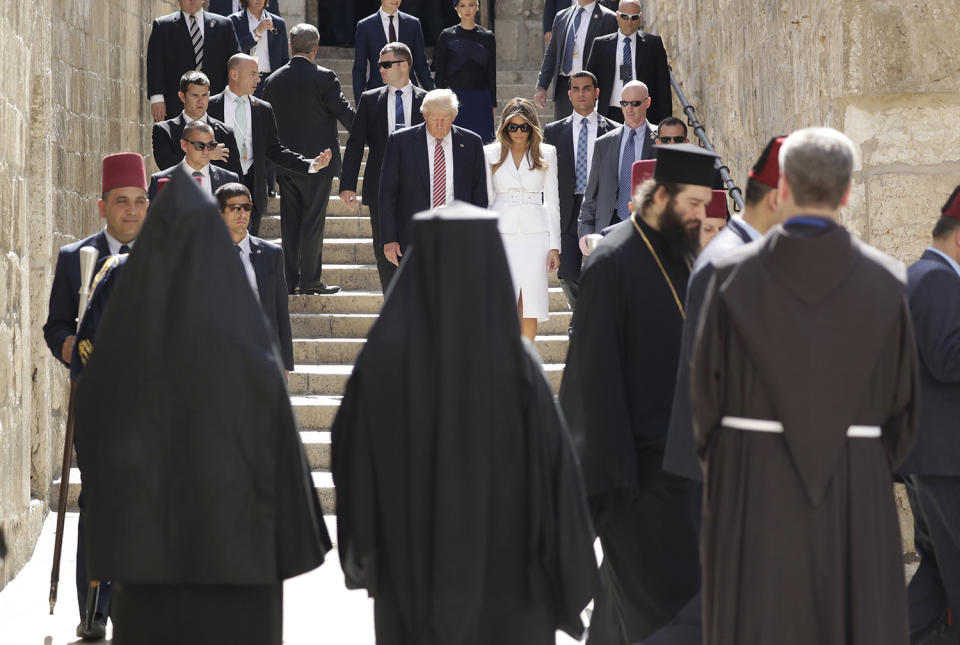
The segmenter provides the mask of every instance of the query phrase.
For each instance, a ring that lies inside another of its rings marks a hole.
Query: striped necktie
[[[632,56],[630,38],[628,37],[624,37],[623,44],[623,63],[626,73],[625,77],[621,79],[624,84],[632,80],[633,80],[632,69]]]
[[[446,167],[445,156],[441,139],[435,139],[434,164],[434,178],[432,200],[432,208],[437,208],[444,205],[446,201]]]
[[[588,120],[585,116],[581,122],[576,154],[575,175],[576,181],[575,192],[582,195],[585,191],[588,179],[587,170],[588,130]]]
[[[196,70],[202,70],[203,52],[203,37],[195,15],[190,15],[190,36],[195,54]]]

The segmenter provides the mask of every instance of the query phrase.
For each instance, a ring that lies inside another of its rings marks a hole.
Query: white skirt
[[[518,301],[521,291],[523,296],[523,317],[545,321],[549,319],[548,275],[547,270],[547,258],[549,250],[549,234],[545,232],[524,234],[501,234],[514,287],[514,300]]]

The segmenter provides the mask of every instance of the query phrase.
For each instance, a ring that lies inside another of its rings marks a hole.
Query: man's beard
[[[699,250],[699,225],[689,230],[684,224],[682,215],[677,211],[675,198],[671,198],[660,215],[660,231],[671,250],[678,258],[696,255]]]

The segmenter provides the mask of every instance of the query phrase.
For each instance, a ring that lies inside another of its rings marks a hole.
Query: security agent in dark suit
[[[155,163],[160,170],[164,170],[179,163],[185,156],[181,143],[183,130],[187,123],[196,120],[208,123],[213,129],[215,139],[219,145],[210,154],[210,162],[239,175],[241,172],[236,141],[232,129],[207,114],[209,99],[209,79],[201,72],[189,71],[181,77],[179,97],[184,104],[184,111],[176,117],[154,124],[152,134],[152,146]]]
[[[294,362],[291,327],[288,306],[288,291],[284,273],[284,261],[282,248],[277,245],[248,234],[247,227],[253,205],[249,190],[243,184],[232,182],[222,186],[215,192],[219,208],[233,242],[238,247],[238,256],[252,288],[257,296],[277,343],[277,348],[285,370],[289,372],[294,370]]]
[[[571,75],[569,96],[574,112],[569,117],[547,124],[544,129],[544,140],[557,148],[559,186],[560,184],[561,242],[560,266],[558,275],[570,308],[575,307],[582,264],[582,259],[577,232],[579,214],[590,171],[594,145],[597,138],[616,128],[618,124],[599,115],[594,106],[599,92],[596,77],[588,71],[581,71]]]
[[[617,28],[616,18],[613,12],[594,1],[578,0],[578,4],[564,9],[557,14],[551,32],[554,36],[547,45],[538,78],[534,101],[538,107],[545,107],[548,90],[553,83],[555,107],[554,118],[558,120],[570,115],[572,108],[567,94],[570,75],[585,68],[590,49],[595,38],[602,35],[614,32]]]
[[[380,54],[380,73],[385,86],[364,92],[357,107],[357,114],[347,142],[340,182],[340,200],[356,209],[358,176],[366,145],[368,149],[363,182],[362,203],[369,208],[375,257],[382,290],[385,293],[397,267],[386,259],[380,237],[379,208],[379,182],[388,135],[395,130],[422,123],[421,104],[427,92],[409,82],[413,55],[405,44],[397,42],[385,45]],[[397,99],[398,91],[400,95],[399,106]]]
[[[915,547],[920,556],[920,566],[908,585],[910,643],[957,642],[956,623],[960,614],[960,452],[960,299],[960,188],[958,186],[947,201],[935,226],[931,245],[908,270],[907,297],[913,321],[920,366],[920,385],[918,430],[913,449],[898,471],[906,485],[915,524]],[[952,632],[950,639],[932,636],[935,630]],[[955,625],[949,629],[945,624],[948,609]]]
[[[388,137],[381,174],[379,193],[380,221],[380,238],[384,245],[384,255],[396,266],[411,241],[413,215],[418,212],[444,206],[455,200],[465,201],[481,208],[487,208],[486,166],[482,141],[475,133],[452,125],[458,111],[457,97],[450,89],[438,89],[427,93],[422,102],[423,124],[393,132]]]
[[[418,19],[398,10],[402,0],[381,0],[381,8],[375,13],[357,22],[355,37],[355,57],[352,74],[355,97],[355,103],[359,104],[361,94],[365,91],[381,87],[383,83],[377,70],[379,53],[388,42],[397,41],[404,43],[410,48],[413,56],[413,68],[418,84],[426,90],[432,90],[435,86],[425,56],[423,33]]]
[[[322,154],[310,160],[283,146],[278,137],[277,125],[272,106],[266,102],[251,96],[260,80],[257,60],[245,54],[235,54],[227,63],[229,83],[224,92],[211,97],[208,111],[211,116],[225,123],[233,129],[238,147],[242,172],[241,181],[250,189],[253,196],[254,208],[249,226],[250,233],[256,235],[259,231],[260,220],[267,207],[266,164],[267,160],[291,173],[304,175],[319,171]]]
[[[264,87],[263,81],[272,73],[287,63],[290,59],[285,21],[277,15],[271,13],[265,9],[266,0],[240,0],[241,9],[229,16],[236,31],[241,52],[252,56],[258,60],[261,82],[254,93],[257,98],[261,98]]]
[[[616,14],[619,28],[617,32],[594,39],[585,67],[597,77],[601,91],[597,109],[603,116],[622,122],[623,118],[618,99],[624,83],[638,79],[648,87],[651,97],[651,104],[646,118],[655,124],[672,115],[672,96],[668,63],[662,40],[659,36],[639,31],[642,19],[641,4],[634,0],[622,0]]]
[[[210,165],[210,156],[219,144],[215,141],[212,127],[201,121],[192,121],[185,126],[180,143],[185,156],[181,162],[164,170],[151,175],[148,191],[149,200],[155,199],[158,192],[161,179],[169,178],[176,172],[184,172],[192,177],[212,196],[219,187],[226,183],[239,181],[238,174]]]
[[[216,13],[226,17],[238,11],[242,8],[239,0],[209,0],[208,11],[212,13]],[[267,3],[267,10],[271,13],[278,16],[280,15],[280,10],[278,0],[269,0]]]
[[[43,329],[44,338],[54,357],[68,367],[73,354],[79,306],[79,293],[81,286],[80,249],[89,246],[96,248],[101,260],[110,256],[130,252],[145,218],[149,202],[147,197],[145,169],[142,156],[135,153],[119,153],[105,156],[102,165],[102,195],[97,207],[106,224],[102,230],[80,241],[60,247],[49,302],[48,317]],[[97,608],[89,631],[85,627],[85,609],[90,580],[87,574],[87,552],[85,546],[85,516],[83,512],[83,498],[81,493],[78,532],[76,581],[80,620],[76,636],[83,638],[104,638],[107,618],[110,614],[111,588],[109,581],[101,581]]]
[[[286,282],[290,289],[325,289],[321,276],[325,217],[334,177],[340,172],[341,160],[338,133],[338,121],[348,132],[353,125],[355,112],[343,94],[336,73],[314,63],[319,44],[319,32],[310,24],[298,24],[291,30],[289,46],[294,58],[269,76],[265,84],[264,99],[272,105],[277,120],[280,143],[311,159],[325,150],[332,150],[331,164],[315,174],[305,176],[281,171],[279,175],[282,241],[286,263]]]
[[[202,71],[209,77],[211,93],[221,92],[227,83],[226,64],[231,56],[240,50],[233,24],[226,17],[202,11],[202,0],[179,0],[181,10],[154,20],[147,46],[147,92],[150,99],[153,121],[163,121],[170,115],[178,114],[184,108],[178,96],[180,78],[186,71],[194,69]]]
[[[580,211],[578,226],[579,245],[583,255],[590,255],[586,244],[586,236],[629,218],[631,176],[633,161],[655,157],[654,142],[657,130],[644,118],[650,102],[646,86],[638,81],[632,81],[625,85],[621,95],[621,103],[626,123],[597,139],[594,150],[587,186]]]

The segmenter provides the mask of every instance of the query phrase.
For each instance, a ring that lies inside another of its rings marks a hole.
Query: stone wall
[[[0,361],[0,522],[12,552],[0,568],[0,588],[13,577],[31,553],[45,515],[51,481],[59,476],[68,392],[66,370],[53,359],[42,338],[57,247],[93,233],[101,226],[96,207],[100,184],[100,159],[108,153],[127,149],[149,154],[150,121],[144,93],[146,43],[152,18],[172,11],[176,0],[37,0],[7,3],[0,17],[0,57],[6,68],[0,79],[0,348],[6,353]]]

